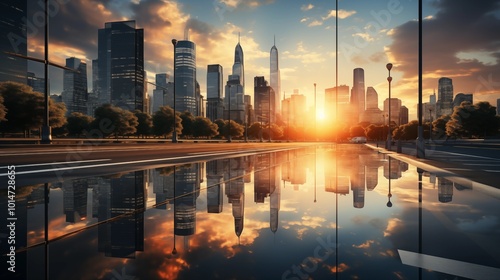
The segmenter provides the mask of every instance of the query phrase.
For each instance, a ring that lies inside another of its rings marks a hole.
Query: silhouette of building
[[[281,112],[280,104],[281,96],[281,82],[279,64],[279,58],[278,51],[275,44],[275,40],[274,43],[270,51],[270,87],[273,89],[274,93],[274,100],[277,100],[275,101],[273,110],[275,114]]]
[[[223,209],[223,194],[224,178],[224,174],[225,168],[223,160],[214,160],[206,162],[207,182],[207,213],[221,213]]]
[[[244,228],[244,204],[245,200],[244,183],[244,171],[243,159],[241,158],[227,159],[228,169],[225,174],[225,193],[228,199],[229,204],[231,204],[233,217],[234,218],[235,232],[236,236],[239,238]]]
[[[156,74],[155,79],[156,88],[153,90],[152,109],[152,113],[158,111],[160,107],[167,106],[173,107],[173,83],[168,81],[169,75],[165,73]]]
[[[144,53],[144,29],[136,29],[136,24],[134,20],[129,21],[109,22],[105,23],[105,28],[98,30],[98,56],[97,60],[98,66],[98,91],[100,104],[109,103],[120,108],[131,111],[136,110],[144,111],[145,88]]]
[[[274,123],[276,119],[275,111],[274,110],[276,101],[274,92],[272,87],[268,85],[268,83],[263,76],[258,76],[254,78],[254,108],[257,120],[258,121],[262,120],[265,124],[269,122]]]
[[[496,110],[497,108],[496,112],[498,112],[495,114],[500,115],[500,98],[498,99],[497,100],[497,107]]]
[[[424,109],[423,116],[424,121],[432,121],[436,119],[436,96],[435,91],[429,98],[429,102],[424,103],[423,106],[423,111]]]
[[[453,88],[452,79],[443,77],[438,80],[438,97],[436,109],[437,110],[436,115],[437,116],[447,115],[452,113],[453,109]]]
[[[353,71],[353,86],[351,90],[351,102],[353,118],[358,122],[361,122],[361,117],[365,110],[365,94],[364,73],[364,69],[360,68],[355,68]]]
[[[0,4],[0,38],[3,38],[0,41],[0,82],[11,81],[26,84],[27,82],[27,59],[15,57],[4,52],[8,52],[26,56],[27,54],[27,26],[26,22],[27,14],[27,1],[19,0],[3,0]]]
[[[220,64],[207,65],[207,117],[213,122],[218,119],[222,119],[224,111],[224,105],[223,98],[224,100],[223,75],[223,68]]]
[[[406,106],[402,106],[400,107],[399,116],[399,121],[398,125],[403,125],[408,123],[409,121],[409,111],[407,107]]]
[[[64,212],[66,216],[66,222],[73,223],[78,222],[87,218],[87,201],[88,179],[82,178],[63,182],[62,186],[63,194],[63,204]]]
[[[397,125],[401,124],[400,123],[401,102],[401,100],[397,98],[391,98],[389,103],[389,98],[386,98],[384,102],[384,114],[383,114],[386,118],[386,124],[391,122],[395,123]],[[390,103],[391,117],[390,122],[389,122],[388,118],[389,112],[389,105]]]
[[[383,118],[382,111],[379,109],[378,104],[378,94],[376,91],[373,87],[367,87],[366,94],[366,109],[362,115],[361,120],[361,121],[376,124],[383,124]]]
[[[80,59],[74,58],[76,57],[66,58],[66,67],[76,71],[64,70],[64,73],[62,99],[66,106],[67,110],[67,116],[74,112],[78,112],[83,114],[87,114],[88,110],[87,109],[88,93],[87,82],[87,66],[85,62]]]
[[[467,101],[473,104],[473,95],[471,92],[470,94],[458,93],[455,97],[453,101],[453,107],[454,107],[460,106],[461,103],[465,101]]]

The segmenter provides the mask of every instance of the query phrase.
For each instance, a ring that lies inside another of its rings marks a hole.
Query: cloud
[[[305,5],[301,6],[301,10],[304,11],[308,11],[314,8],[314,5],[310,3],[307,5]]]
[[[339,19],[344,19],[349,17],[357,13],[355,10],[351,10],[349,11],[341,9],[337,11],[339,12],[338,13]],[[324,17],[322,17],[323,20],[327,20],[336,16],[336,10],[330,10],[328,14]]]
[[[299,21],[302,23],[306,22],[306,20],[307,22],[309,18],[303,18]]]
[[[220,0],[217,2],[225,5],[230,8],[235,9],[242,8],[246,8],[250,7],[251,8],[255,8],[263,5],[267,5],[272,3],[275,1],[273,0]]]
[[[302,41],[298,43],[295,51],[293,52],[286,52],[282,53],[284,58],[287,59],[293,59],[300,60],[301,63],[304,64],[319,63],[324,62],[324,54],[319,52],[312,51],[306,50]]]
[[[472,92],[493,99],[494,94],[500,93],[500,41],[497,34],[500,29],[500,18],[494,15],[500,11],[500,1],[486,1],[474,2],[463,0],[442,0],[434,3],[438,11],[434,16],[423,19],[423,41],[424,91],[430,92],[437,87],[437,80],[444,76],[452,78],[455,92]],[[402,92],[404,98],[415,99],[415,93],[417,89],[418,35],[418,21],[409,21],[393,29],[389,32],[394,42],[388,46],[386,53],[395,66],[394,70],[403,72],[403,81],[399,81],[399,85],[410,90]],[[463,59],[464,55],[468,59]]]
[[[318,20],[316,20],[312,21],[312,22],[308,24],[308,27],[320,26],[324,23],[323,22]]]

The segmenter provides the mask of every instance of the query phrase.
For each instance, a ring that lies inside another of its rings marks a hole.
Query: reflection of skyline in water
[[[387,256],[394,256],[396,247],[407,249],[414,246],[402,246],[401,233],[409,230],[402,217],[390,215],[394,211],[407,212],[414,207],[416,180],[415,169],[407,164],[376,153],[353,154],[351,150],[339,151],[325,148],[315,155],[310,151],[297,150],[280,153],[269,153],[161,168],[94,178],[83,178],[51,185],[50,193],[51,238],[68,233],[76,229],[99,223],[96,229],[95,244],[88,247],[88,254],[111,265],[111,259],[141,259],[159,250],[169,257],[163,261],[172,270],[172,275],[180,277],[201,256],[214,254],[206,249],[226,251],[224,259],[249,258],[248,249],[255,252],[261,243],[271,251],[261,257],[283,264],[279,271],[283,272],[313,254],[317,238],[330,238],[331,230],[339,223],[344,231],[342,242],[352,245],[351,249],[344,248],[346,256],[364,248],[365,255],[374,257],[372,250],[380,250],[390,239],[394,247],[384,249]],[[458,199],[456,207],[460,207],[464,200],[460,193],[473,188],[426,172],[423,177],[425,188],[425,201],[453,206],[454,192]],[[25,210],[24,221],[32,220],[31,215],[41,215],[38,211],[44,202],[43,187],[34,187],[18,201],[19,216]],[[18,234],[21,246],[24,235],[27,241],[24,246],[31,245],[28,236],[40,231],[40,225],[26,224],[26,231],[20,223]],[[336,193],[340,195],[340,221],[333,220],[331,205]],[[457,213],[447,214],[454,223],[459,220],[461,227],[469,229],[474,221],[464,217],[452,218]],[[332,258],[314,273],[325,276],[332,271]],[[390,211],[385,205],[391,184],[394,206]],[[486,220],[477,223],[494,223],[490,226],[498,229],[498,221],[486,214]],[[138,264],[128,261],[121,265],[138,272]],[[281,246],[296,241],[296,252]],[[281,254],[273,257],[272,247],[280,248]],[[84,234],[80,232],[73,237],[57,241],[63,243]],[[352,270],[356,267],[346,258],[344,264]],[[155,206],[143,211],[147,201],[152,201]],[[34,263],[28,258],[25,262],[28,268]],[[353,226],[358,226],[357,234],[352,236]],[[365,215],[374,215],[373,220],[366,220]],[[313,204],[317,192],[318,202]],[[356,214],[365,209],[364,215]],[[23,263],[20,253],[19,266]],[[99,252],[103,255],[91,255]]]

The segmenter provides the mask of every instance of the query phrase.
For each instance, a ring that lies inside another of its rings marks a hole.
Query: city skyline
[[[319,1],[306,1],[298,3],[287,3],[283,1],[151,1],[111,1],[107,3],[75,1],[59,5],[51,18],[51,32],[50,58],[58,63],[71,56],[86,59],[89,69],[91,60],[97,57],[97,29],[106,22],[117,20],[136,20],[138,27],[145,29],[145,67],[149,80],[153,80],[156,73],[172,73],[172,38],[182,39],[186,28],[190,29],[190,38],[197,46],[197,77],[204,96],[206,87],[206,68],[208,64],[219,64],[230,70],[233,56],[233,47],[239,32],[245,53],[246,74],[245,83],[250,84],[254,76],[264,76],[269,81],[269,50],[276,34],[276,47],[280,50],[281,94],[289,95],[295,89],[306,95],[310,106],[313,99],[313,84],[317,83],[318,98],[324,95],[324,89],[335,87],[335,16],[335,3],[324,4]],[[423,1],[425,19],[423,23],[424,49],[424,99],[433,92],[440,77],[451,77],[454,81],[456,92],[474,93],[476,101],[486,100],[493,104],[499,96],[498,75],[500,67],[496,60],[498,49],[494,34],[495,27],[500,26],[499,13],[499,1],[490,1],[471,4],[470,1],[452,1],[446,0],[437,2]],[[417,87],[416,82],[416,33],[417,1],[391,1],[386,3],[356,2],[339,2],[339,84],[351,85],[352,69],[360,67],[365,69],[365,85],[374,87],[379,94],[379,105],[386,97],[387,87],[385,65],[390,60],[393,64],[393,95],[409,105],[411,120],[416,114]],[[35,30],[28,25],[28,54],[37,57],[43,56],[43,32],[39,28]],[[52,93],[60,94],[63,89],[59,69],[51,69]],[[32,0],[28,0],[28,23],[43,9]],[[472,28],[464,30],[459,39],[453,31],[458,26],[463,26],[462,17],[468,17],[468,25],[478,26],[481,32]],[[27,70],[39,74],[42,67],[30,62]],[[286,9],[288,18],[280,22],[275,14]],[[77,31],[80,36],[71,36]]]

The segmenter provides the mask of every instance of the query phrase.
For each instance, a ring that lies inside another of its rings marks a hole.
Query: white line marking
[[[95,160],[86,160],[78,161],[60,162],[43,163],[35,164],[19,165],[15,165],[16,168],[27,167],[39,166],[48,165],[64,165],[80,163],[91,162],[108,161],[112,159],[97,159]],[[7,166],[2,166],[0,169],[7,168]]]
[[[422,254],[401,250],[397,249],[403,264],[430,270],[472,279],[487,279],[496,280],[500,274],[500,269],[471,263],[438,257]]]

